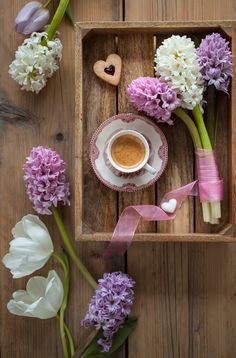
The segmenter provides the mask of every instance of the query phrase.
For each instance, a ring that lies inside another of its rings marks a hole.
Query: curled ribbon
[[[140,220],[142,218],[148,221],[158,221],[171,220],[175,219],[177,212],[181,207],[187,196],[200,196],[200,200],[209,202],[214,200],[215,201],[223,199],[223,181],[220,179],[213,151],[197,150],[196,152],[198,175],[200,180],[197,180],[184,186],[165,194],[161,201],[160,206],[150,205],[145,205],[129,206],[125,208],[121,214],[115,229],[110,243],[105,251],[104,256],[109,257],[115,255],[123,255],[130,245],[134,236]],[[161,205],[165,202],[167,202],[172,199],[176,199],[176,207],[173,213],[168,213],[161,208]]]

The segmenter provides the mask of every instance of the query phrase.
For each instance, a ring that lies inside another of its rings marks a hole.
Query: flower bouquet
[[[170,125],[174,124],[172,113],[177,117],[181,119],[187,127],[191,135],[195,149],[198,179],[198,191],[202,205],[203,217],[204,222],[208,222],[214,224],[218,223],[221,216],[221,201],[223,198],[223,182],[220,178],[216,162],[214,150],[214,140],[216,129],[216,122],[213,117],[208,131],[203,118],[205,105],[204,94],[209,85],[209,89],[214,86],[218,90],[228,93],[229,82],[232,75],[232,54],[229,47],[229,43],[218,34],[214,33],[206,36],[201,42],[200,46],[196,49],[194,42],[189,38],[185,36],[174,35],[164,40],[160,47],[156,49],[155,60],[155,69],[156,77],[141,77],[132,81],[128,88],[128,92],[130,100],[138,110],[144,112],[151,117],[155,118],[158,123],[166,123]]]
[[[134,329],[136,325],[136,319],[127,319],[134,301],[134,281],[125,273],[119,272],[105,273],[97,283],[80,259],[70,238],[58,209],[59,204],[66,205],[70,204],[69,198],[70,194],[69,184],[66,179],[66,167],[65,163],[56,152],[49,148],[40,146],[33,148],[24,166],[24,179],[27,193],[35,211],[39,214],[46,215],[53,215],[63,242],[63,249],[61,253],[55,251],[52,238],[47,228],[38,216],[29,214],[23,217],[21,221],[16,224],[12,231],[13,239],[10,243],[10,250],[3,258],[3,264],[9,268],[14,279],[27,276],[42,268],[48,262],[51,257],[58,261],[62,268],[64,275],[63,283],[56,270],[50,270],[47,277],[37,276],[31,277],[27,283],[26,290],[19,290],[13,293],[12,299],[8,302],[7,307],[10,313],[20,316],[33,317],[41,319],[49,319],[54,317],[58,319],[64,358],[72,357],[76,350],[71,332],[65,321],[65,311],[68,304],[70,284],[70,272],[69,259],[70,257],[85,279],[95,291],[87,313],[81,325],[85,327],[94,327],[97,332],[90,343],[84,347],[78,347],[79,357],[83,358],[101,356],[107,352],[112,353],[122,345],[128,336]]]
[[[9,73],[14,80],[19,84],[22,90],[30,91],[38,94],[45,86],[48,80],[59,68],[59,63],[62,58],[62,44],[59,38],[55,37],[57,29],[65,13],[68,12],[69,0],[60,0],[58,7],[50,23],[43,32],[39,31],[43,29],[48,22],[50,17],[48,7],[51,1],[52,0],[48,0],[44,5],[37,1],[32,1],[28,3],[21,9],[16,18],[15,23],[15,27],[16,31],[26,35],[30,34],[30,37],[25,39],[16,51],[15,58],[9,67]]]

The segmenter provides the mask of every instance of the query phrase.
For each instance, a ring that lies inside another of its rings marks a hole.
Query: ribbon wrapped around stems
[[[223,200],[223,180],[220,179],[215,157],[215,154],[213,150],[200,149],[196,149],[195,154],[196,154],[197,170],[198,176],[199,196],[201,202],[217,202]]]
[[[213,200],[216,201],[223,199],[223,181],[220,180],[215,160],[214,151],[197,150],[196,152],[197,164],[199,176],[199,180],[197,180],[184,186],[165,194],[161,201],[160,206],[150,205],[145,205],[129,206],[124,209],[120,217],[115,229],[110,243],[105,251],[104,256],[109,257],[115,255],[123,255],[130,245],[134,236],[140,220],[142,218],[148,221],[155,221],[174,220],[177,214],[187,196],[195,196],[199,195],[201,200],[209,202]],[[173,213],[169,213],[163,210],[161,207],[163,203],[167,203],[172,199],[176,200],[176,205]]]

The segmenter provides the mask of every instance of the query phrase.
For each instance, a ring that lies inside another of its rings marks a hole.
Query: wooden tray
[[[236,67],[236,37],[235,22],[229,21],[224,22],[211,21],[207,22],[156,22],[144,23],[122,22],[80,23],[76,24],[76,107],[75,150],[75,224],[77,240],[106,241],[110,239],[120,214],[126,206],[137,204],[157,204],[166,192],[193,181],[195,177],[193,146],[189,135],[180,121],[176,120],[174,126],[160,125],[167,138],[169,146],[169,162],[165,172],[156,184],[142,192],[132,193],[117,193],[104,186],[96,177],[91,167],[89,159],[89,146],[92,135],[98,126],[109,117],[119,113],[130,112],[135,112],[133,106],[129,103],[126,92],[127,86],[131,80],[140,76],[154,76],[153,61],[155,48],[160,45],[163,39],[174,34],[185,34],[200,38],[213,31],[217,31],[230,40],[234,57],[234,72]],[[216,141],[216,149],[219,168],[225,184],[225,198],[222,204],[222,217],[219,225],[211,225],[203,223],[201,209],[198,199],[190,198],[185,202],[174,221],[155,223],[142,222],[139,227],[139,231],[135,236],[136,241],[189,241],[212,242],[230,242],[236,240],[236,215],[235,211],[236,195],[236,134],[235,115],[236,91],[234,79],[232,86],[230,96],[217,92],[214,102],[209,98],[208,108],[213,111],[218,118],[218,133]],[[106,58],[109,54],[114,52],[118,53],[123,61],[122,73],[120,85],[116,88],[97,78],[93,72],[93,65],[95,61]]]

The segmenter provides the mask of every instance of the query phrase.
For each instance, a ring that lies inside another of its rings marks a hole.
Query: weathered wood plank
[[[97,179],[92,169],[89,157],[90,143],[93,134],[100,124],[109,117],[116,114],[116,88],[103,81],[96,76],[93,71],[93,65],[97,60],[104,59],[110,54],[115,52],[115,37],[112,35],[97,35],[89,38],[84,41],[83,51],[84,55],[83,60],[83,115],[82,119],[83,125],[83,134],[78,140],[78,145],[83,145],[83,164],[82,168],[83,176],[83,190],[82,197],[77,199],[83,204],[83,232],[113,231],[116,222],[117,214],[116,193],[107,187]]]
[[[235,266],[232,262],[235,260],[236,250],[234,245],[184,244],[154,244],[135,244],[129,249],[127,266],[130,273],[137,281],[135,311],[139,316],[140,325],[129,341],[129,358],[149,356],[153,358],[166,357],[184,358],[233,357],[236,353],[236,346],[233,340],[235,328],[235,300],[229,298],[234,297],[235,285]],[[235,18],[235,10],[231,1],[226,1],[223,6],[220,0],[211,1],[206,5],[204,1],[196,2],[174,1],[168,0],[163,2],[149,1],[137,0],[135,1],[126,1],[126,20],[175,20],[228,19]],[[177,316],[182,324],[177,324]]]
[[[22,216],[33,211],[25,192],[22,177],[22,166],[28,153],[32,147],[40,144],[50,146],[56,149],[68,164],[68,172],[72,194],[72,206],[61,210],[73,237],[74,231],[74,203],[73,199],[74,189],[74,57],[74,33],[72,27],[64,21],[60,28],[60,35],[64,48],[60,69],[48,83],[47,87],[38,95],[34,95],[20,91],[19,87],[8,77],[8,65],[12,61],[16,47],[22,42],[23,37],[13,31],[13,24],[16,13],[25,2],[24,0],[14,0],[9,4],[6,0],[1,4],[0,23],[0,42],[4,50],[0,54],[1,71],[0,92],[0,146],[1,150],[0,159],[0,170],[1,174],[0,185],[1,197],[5,204],[0,206],[0,224],[2,236],[0,247],[2,255],[7,252],[11,229]],[[40,358],[44,356],[53,357],[62,357],[58,326],[56,320],[43,321],[12,316],[7,312],[6,305],[13,291],[25,287],[25,280],[12,280],[7,270],[1,266],[1,358],[14,357],[18,358],[29,357]],[[76,343],[82,345],[89,334],[84,328],[80,328],[80,320],[84,315],[93,292],[72,264],[72,284],[69,308],[67,314],[67,321],[71,326]],[[105,0],[87,2],[83,0],[74,3],[75,20],[118,20],[121,13],[121,1]],[[101,257],[104,250],[104,244],[77,244],[78,252],[95,277],[99,279],[104,271],[110,271],[123,268],[122,259],[118,259],[106,263]],[[50,217],[43,217],[54,239],[55,245],[59,250],[60,244],[59,235]],[[52,263],[36,274],[46,274]],[[113,356],[120,358],[125,356],[122,350]],[[59,273],[60,268],[56,265]]]
[[[134,108],[128,99],[127,90],[128,84],[133,80],[140,76],[152,76],[153,72],[152,64],[153,52],[153,36],[148,34],[132,34],[124,35],[126,34],[118,36],[118,52],[122,59],[122,75],[120,84],[118,90],[118,109],[119,113],[130,112],[135,112]],[[155,204],[155,185],[145,190],[134,193],[123,193],[119,194],[119,210],[120,214],[127,205],[135,205],[143,203]],[[138,227],[138,231],[149,232],[155,232],[155,223],[142,221]]]

